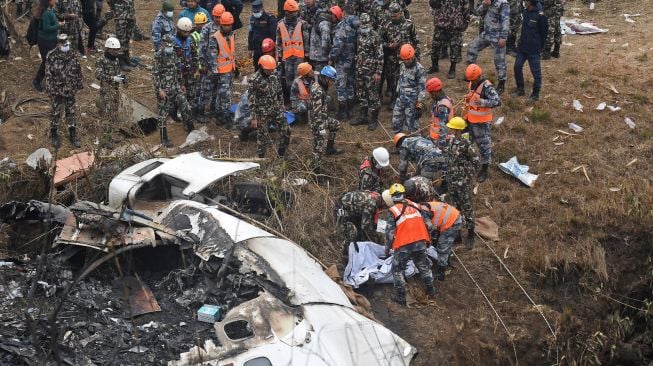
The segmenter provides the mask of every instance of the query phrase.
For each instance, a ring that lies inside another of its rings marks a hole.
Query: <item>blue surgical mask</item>
[[[171,18],[173,17],[174,13],[173,11],[167,11],[165,14],[166,17]]]

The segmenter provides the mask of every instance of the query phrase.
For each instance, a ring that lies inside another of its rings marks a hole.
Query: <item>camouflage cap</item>
[[[174,39],[172,35],[170,34],[164,34],[162,38],[162,44],[166,45],[167,46],[173,46],[174,44]]]
[[[390,13],[394,14],[398,13],[402,11],[401,7],[398,3],[394,2],[390,4],[389,9]]]
[[[174,11],[174,5],[169,1],[164,1],[162,4],[162,11]]]
[[[367,13],[363,13],[360,15],[360,19],[361,25],[367,25],[371,24],[371,18],[369,14]]]

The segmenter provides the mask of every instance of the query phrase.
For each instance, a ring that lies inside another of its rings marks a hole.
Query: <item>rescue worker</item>
[[[518,33],[522,25],[523,1],[519,0],[508,0],[510,7],[509,32],[506,44],[506,53],[516,57],[516,46]]]
[[[98,58],[96,62],[95,77],[100,83],[98,103],[99,114],[108,120],[108,123],[104,123],[105,131],[103,131],[101,142],[102,146],[110,149],[113,148],[113,140],[115,131],[118,126],[118,113],[120,105],[120,84],[124,85],[126,81],[124,74],[122,74],[119,61],[121,45],[118,39],[110,36],[105,42],[105,51],[103,56]]]
[[[532,92],[528,99],[529,102],[533,102],[538,101],[542,83],[542,76],[540,59],[540,55],[548,33],[548,22],[545,16],[538,10],[539,0],[525,0],[526,8],[523,13],[524,23],[516,52],[516,58],[513,71],[514,71],[516,86],[516,96],[525,96],[524,86],[523,69],[524,62],[529,61],[529,66],[534,79]]]
[[[339,22],[339,17],[342,18],[342,13],[339,7],[331,7],[328,11],[320,12],[318,14],[314,25],[311,30],[310,37],[310,46],[309,56],[315,71],[320,72],[323,67],[328,64],[330,51],[332,43],[331,41],[333,24]]]
[[[372,27],[372,21],[369,14],[363,13],[360,17],[361,25],[359,29],[357,41],[356,70],[357,87],[356,90],[360,106],[360,117],[355,121],[349,123],[352,125],[360,125],[367,124],[369,132],[377,129],[380,104],[379,85],[383,68],[383,51],[379,34]]]
[[[402,182],[406,191],[406,197],[414,202],[427,202],[433,200],[436,196],[436,192],[434,188],[432,180],[422,176],[416,175]]]
[[[310,95],[309,91],[313,82],[315,82],[315,75],[312,66],[307,62],[303,62],[298,65],[297,76],[293,82],[290,92],[291,110],[295,115],[298,122],[303,122],[308,121],[308,111],[310,104]]]
[[[336,232],[343,233],[346,240],[345,251],[347,251],[347,245],[352,242],[365,241],[378,242],[376,231],[376,226],[380,210],[383,206],[383,200],[380,193],[374,191],[357,190],[343,193],[336,203],[335,207],[336,221]]]
[[[191,118],[191,109],[185,94],[185,87],[182,81],[182,72],[178,66],[178,59],[174,52],[175,41],[173,36],[167,34],[163,36],[161,43],[162,48],[156,53],[152,70],[152,76],[157,97],[158,115],[158,124],[162,145],[167,148],[173,147],[168,138],[166,120],[171,110],[176,111],[175,107],[179,109],[187,132],[191,132],[194,128],[193,122]],[[186,17],[180,20],[188,20]]]
[[[465,76],[468,81],[468,92],[464,98],[465,106],[463,117],[469,124],[469,131],[472,141],[477,144],[480,152],[482,165],[477,177],[477,182],[482,183],[487,179],[488,167],[491,161],[492,147],[490,125],[493,119],[492,113],[492,109],[501,105],[501,99],[497,91],[493,87],[489,80],[482,76],[482,70],[477,64],[470,64],[465,71]]]
[[[175,31],[175,25],[173,21],[174,12],[174,8],[173,4],[168,1],[163,1],[161,10],[155,18],[152,24],[152,40],[155,52],[158,52],[161,47],[162,37],[167,34],[174,35]]]
[[[404,274],[408,261],[412,259],[420,273],[420,277],[426,287],[428,297],[434,297],[436,293],[431,270],[431,262],[426,253],[427,246],[430,241],[430,231],[431,223],[428,217],[422,215],[420,206],[405,198],[405,189],[402,184],[395,183],[389,188],[388,193],[391,197],[391,202],[386,203],[391,205],[386,221],[386,256],[390,255],[390,249],[394,250],[392,262],[392,267],[394,291],[391,297],[392,300],[406,307],[406,286]]]
[[[259,59],[260,69],[256,72],[252,78],[249,90],[249,102],[253,117],[252,120],[252,127],[257,129],[257,154],[259,158],[264,158],[266,153],[267,147],[270,143],[269,129],[271,124],[275,124],[276,128],[280,135],[277,150],[278,157],[284,157],[290,140],[290,128],[284,117],[283,96],[280,83],[275,72],[277,62],[272,56],[264,55]]]
[[[113,0],[108,2],[111,10],[112,17],[116,16],[115,27],[116,38],[122,46],[122,52],[119,56],[120,67],[122,71],[130,71],[132,67],[137,66],[131,62],[130,47],[130,42],[132,34],[135,34],[137,27],[135,16],[134,0]]]
[[[276,19],[271,15],[267,14],[264,8],[261,0],[254,0],[252,3],[252,14],[249,21],[248,42],[248,49],[254,65],[255,71],[259,69],[258,61],[263,53],[261,47],[263,40],[275,38],[277,25]]]
[[[193,115],[197,122],[204,123],[206,122],[204,112],[204,107],[201,103],[201,95],[204,78],[206,74],[205,67],[203,66],[200,52],[201,36],[202,30],[208,21],[208,17],[202,12],[198,12],[194,18],[194,30],[191,34],[191,38],[196,50],[197,56],[197,63],[195,67],[196,71],[193,76],[195,85],[194,96],[193,100],[188,100],[193,106]]]
[[[405,44],[401,46],[400,55],[402,62],[400,66],[399,76],[399,80],[396,86],[396,93],[397,97],[394,103],[394,107],[392,117],[392,131],[396,134],[403,131],[405,125],[407,125],[409,133],[415,133],[420,130],[419,119],[422,113],[423,104],[422,102],[425,96],[426,73],[422,65],[416,60],[415,53],[415,49],[409,44]]]
[[[312,38],[312,29],[316,24],[318,17],[319,13],[319,8],[316,4],[315,0],[304,0],[302,5],[300,2],[300,12],[299,17],[306,22],[305,26],[305,30]],[[305,56],[310,54],[310,49],[309,52],[305,52]]]
[[[496,91],[500,95],[504,92],[507,77],[506,56],[506,43],[509,31],[510,7],[507,0],[482,0],[475,9],[474,13],[484,19],[484,26],[482,32],[468,45],[467,64],[475,64],[478,56],[479,52],[489,46],[493,47],[494,61],[499,82]]]
[[[181,17],[177,23],[177,31],[174,37],[174,53],[178,61],[178,66],[185,96],[191,108],[193,116],[199,116],[200,114],[196,102],[196,93],[197,85],[196,74],[198,73],[199,57],[198,50],[195,43],[190,35],[193,30],[193,25],[190,19],[186,17]],[[177,121],[177,111],[175,107],[171,112],[171,117]]]
[[[338,104],[338,117],[340,120],[345,119],[351,119],[354,106],[354,86],[355,80],[354,69],[354,65],[356,54],[356,47],[357,33],[360,22],[357,16],[351,14],[353,8],[347,4],[345,13],[336,6],[332,7],[340,16],[341,21],[336,25],[332,45],[329,56],[329,63],[335,66],[338,77],[336,88]]]
[[[442,54],[448,53],[450,61],[450,67],[447,76],[448,79],[455,79],[456,65],[461,61],[462,57],[461,53],[463,42],[463,35],[468,26],[469,21],[473,5],[473,1],[467,0],[430,0],[429,3],[432,11],[434,22],[431,55],[431,67],[427,73],[432,73],[439,72],[439,59]]]
[[[71,50],[71,44],[66,34],[59,34],[57,38],[57,47],[52,50],[47,54],[45,62],[45,90],[50,99],[51,105],[51,119],[50,128],[52,145],[55,150],[60,147],[60,143],[58,139],[58,129],[59,123],[62,118],[62,112],[65,112],[66,121],[68,126],[69,138],[70,144],[79,149],[81,145],[76,132],[76,105],[75,96],[79,90],[83,89],[81,66],[75,51]]]
[[[186,5],[185,8],[180,12],[179,16],[179,20],[183,18],[187,18],[193,23],[195,18],[197,14],[201,13],[205,15],[206,19],[208,19],[209,13],[208,11],[199,5],[197,0],[185,0]]]
[[[403,133],[396,133],[393,138],[396,147],[400,154],[399,171],[401,181],[405,181],[408,177],[407,174],[408,162],[412,162],[416,164],[416,175],[420,175],[433,180],[444,164],[445,160],[440,150],[428,139],[420,136],[410,137]]]
[[[267,38],[262,41],[261,46],[262,55],[269,55],[275,58],[276,61],[276,55],[276,45],[274,40],[270,38]],[[281,75],[280,70],[277,70],[277,75]]]
[[[230,13],[234,19],[233,30],[234,31],[243,27],[242,23],[240,19],[240,15],[242,11],[244,6],[242,0],[220,0],[220,3],[225,7],[225,11]]]
[[[77,51],[80,37],[81,37],[82,21],[82,7],[79,0],[57,0],[56,5],[54,9],[58,19],[62,24],[59,29],[59,34],[66,34],[68,37],[67,41],[69,42],[74,53]]]
[[[283,73],[285,77],[284,86],[284,96],[288,96],[290,87],[296,76],[296,72],[298,64],[304,61],[305,51],[304,46],[309,44],[309,36],[304,27],[305,22],[298,18],[299,6],[295,0],[286,0],[284,6],[285,16],[278,24],[276,34],[277,60],[282,63]]]
[[[202,52],[202,57],[209,70],[206,78],[213,78],[211,84],[216,86],[215,110],[216,108],[215,116],[217,125],[224,125],[228,128],[232,128],[233,117],[230,111],[231,101],[232,86],[238,70],[235,61],[236,52],[234,35],[232,29],[234,23],[234,19],[231,13],[225,11],[220,18],[220,25],[219,30],[211,35],[206,47]]]
[[[202,30],[208,21],[208,16],[201,12],[198,12],[194,17],[194,30],[191,34],[194,43],[198,51],[199,56],[199,50]]]
[[[320,170],[322,154],[333,155],[343,153],[340,149],[335,148],[335,139],[337,131],[340,129],[340,122],[329,116],[328,112],[327,101],[328,90],[335,82],[337,78],[336,70],[332,66],[326,65],[321,71],[317,78],[317,82],[312,83],[309,91],[311,99],[311,108],[309,111],[309,125],[313,136],[312,145],[313,157],[311,166],[314,173],[319,174]],[[326,151],[324,147],[324,143],[325,135],[327,140]]]
[[[447,123],[448,130],[451,135],[446,151],[447,163],[448,169],[446,179],[448,184],[449,194],[453,203],[460,211],[463,215],[464,221],[468,234],[466,245],[467,249],[473,249],[474,242],[475,218],[472,199],[472,193],[473,177],[479,165],[479,160],[475,146],[469,140],[469,133],[463,133],[467,125],[461,117],[455,117]]]
[[[384,172],[390,164],[389,153],[387,149],[383,147],[378,147],[373,150],[371,155],[365,158],[360,165],[358,174],[359,178],[359,182],[358,189],[361,190],[375,191],[381,193],[384,182]]]
[[[220,19],[225,10],[223,4],[216,4],[212,10],[211,16],[212,22],[203,27],[200,36],[200,48],[199,46],[201,69],[201,77],[202,81],[200,95],[197,103],[200,114],[200,119],[204,120],[205,106],[209,104],[209,112],[211,116],[215,116],[216,112],[217,86],[218,76],[216,62],[216,45],[213,41],[215,41],[214,34],[220,30]],[[209,42],[213,48],[209,51]]]
[[[552,57],[559,58],[560,54],[560,46],[562,42],[562,37],[560,19],[564,13],[564,6],[567,0],[543,0],[542,3],[544,14],[548,21],[548,30],[546,40],[543,46],[542,57],[543,60],[548,60]]]
[[[431,109],[431,121],[429,129],[429,136],[435,145],[442,150],[446,147],[446,141],[447,137],[446,124],[450,119],[454,117],[454,112],[452,100],[444,93],[442,81],[439,78],[435,77],[430,79],[426,82],[426,90],[429,94],[433,102]]]
[[[449,264],[449,257],[451,253],[451,248],[460,231],[462,225],[462,221],[460,213],[456,208],[446,203],[435,201],[423,203],[423,209],[431,212],[431,221],[432,227],[430,232],[431,236],[431,243],[436,250],[437,256],[436,270],[434,274],[436,279],[440,281],[445,281],[445,271]]]

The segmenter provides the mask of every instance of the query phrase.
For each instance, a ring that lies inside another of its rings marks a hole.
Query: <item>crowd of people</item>
[[[473,181],[485,182],[492,155],[491,125],[493,109],[500,106],[508,77],[506,55],[515,55],[513,97],[526,96],[522,67],[527,60],[535,81],[528,102],[538,101],[542,84],[540,60],[560,56],[560,20],[564,0],[430,0],[433,28],[429,70],[420,63],[422,53],[414,22],[410,19],[409,0],[305,0],[300,4],[293,0],[279,2],[278,18],[266,12],[261,0],[252,0],[247,37],[247,57],[251,58],[255,71],[248,79],[248,88],[241,96],[235,112],[231,112],[233,83],[240,75],[235,32],[242,27],[240,16],[244,4],[239,0],[206,1],[182,0],[183,9],[175,19],[175,5],[165,0],[152,23],[151,41],[155,52],[152,76],[157,103],[158,125],[162,145],[171,147],[166,122],[168,117],[181,121],[189,133],[197,123],[212,121],[225,127],[240,130],[241,141],[256,138],[258,158],[267,157],[273,131],[278,134],[275,156],[283,159],[290,143],[289,113],[299,123],[308,122],[312,140],[311,170],[319,177],[323,155],[340,154],[335,141],[342,121],[374,131],[379,126],[379,110],[384,102],[392,112],[390,125],[399,159],[397,183],[388,187],[389,151],[379,146],[361,163],[359,189],[342,195],[337,205],[338,227],[349,241],[365,240],[382,241],[394,252],[395,301],[406,304],[403,271],[409,258],[413,257],[430,296],[436,294],[426,249],[431,243],[437,250],[436,278],[443,279],[453,241],[461,238],[460,228],[467,228],[466,247],[472,249],[474,241]],[[95,34],[109,21],[115,18],[115,34],[105,38],[104,53],[97,58],[95,77],[100,83],[99,109],[106,121],[101,141],[104,147],[112,148],[121,100],[120,91],[135,63],[130,54],[130,41],[138,31],[133,0],[109,0],[109,11],[98,25],[101,2],[81,0],[41,0],[34,17],[39,20],[39,49],[43,61],[32,84],[39,91],[43,82],[52,102],[51,138],[53,147],[60,147],[57,131],[59,122],[65,113],[71,145],[79,148],[75,114],[75,94],[83,88],[79,56],[95,50]],[[467,94],[458,102],[446,94],[443,79],[427,75],[440,72],[439,60],[449,58],[450,64],[445,79],[455,79],[462,57],[463,39],[472,15],[480,17],[479,33],[469,42],[463,79],[467,82]],[[498,80],[495,88],[476,62],[479,53],[490,46]],[[385,206],[389,209],[384,239],[376,236],[375,215]],[[423,130],[420,122],[428,95],[431,100],[429,125]],[[81,47],[81,19],[90,23],[87,47]],[[446,192],[451,204],[437,201]],[[335,86],[333,102],[328,90]],[[456,105],[464,106],[457,117]],[[409,163],[416,169],[409,174]]]

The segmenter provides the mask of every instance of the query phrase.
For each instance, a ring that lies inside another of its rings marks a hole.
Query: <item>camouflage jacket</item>
[[[64,33],[70,36],[77,36],[82,27],[82,8],[79,0],[60,0],[55,7],[56,14],[59,21],[65,21],[63,26],[60,27],[59,32]],[[78,18],[74,20],[65,20],[65,16],[69,14],[74,14],[78,16]],[[71,45],[71,50],[76,50],[78,45]]]
[[[400,156],[399,169],[400,175],[405,176],[407,171],[409,161],[417,164],[419,171],[423,166],[435,165],[444,162],[441,152],[429,139],[419,136],[414,137],[406,137],[399,148]]]
[[[199,61],[198,51],[196,45],[191,36],[189,36],[183,41],[178,38],[178,36],[174,36],[174,52],[178,61],[178,67],[181,72],[181,77],[184,79],[193,78],[195,73],[197,72]]]
[[[378,208],[377,200],[380,193],[362,190],[345,192],[340,198],[340,202],[344,212],[342,217],[351,218],[360,218],[360,228],[372,238],[375,237],[376,226],[375,219]]]
[[[436,195],[435,189],[431,180],[425,177],[417,175],[419,176],[414,176],[408,179],[403,185],[406,186],[408,181],[415,185],[415,192],[409,198],[415,202],[421,203],[426,202],[433,200]]]
[[[133,0],[108,0],[108,4],[114,13],[116,19],[127,20],[125,19],[131,20],[135,20],[135,9]]]
[[[253,115],[259,122],[264,123],[262,117],[278,114],[283,112],[283,95],[280,82],[278,76],[274,73],[268,76],[263,75],[261,69],[253,75],[249,84],[249,97],[250,109]]]
[[[330,13],[321,13],[310,34],[310,40],[311,44],[309,56],[311,60],[324,62],[328,61],[329,56],[329,52],[331,48],[331,32],[332,26]]]
[[[161,47],[161,43],[163,35],[169,34],[174,36],[176,28],[174,23],[172,19],[168,18],[160,11],[155,18],[152,24],[152,40],[154,47],[156,53]]]
[[[453,136],[449,139],[445,154],[447,161],[447,181],[451,183],[462,184],[468,184],[472,181],[472,177],[475,173],[480,163],[475,144],[470,141],[468,134],[464,134],[458,138]]]
[[[397,92],[398,97],[412,102],[424,100],[426,93],[425,85],[426,81],[426,73],[424,67],[419,62],[415,61],[413,66],[407,67],[402,61],[400,64],[399,79],[397,85]]]
[[[371,191],[382,192],[384,180],[383,171],[375,166],[375,162],[374,157],[370,156],[364,159],[359,169],[359,184],[358,189]]]
[[[496,42],[500,39],[506,40],[509,34],[510,14],[510,6],[507,0],[492,0],[491,5],[486,8],[481,1],[475,8],[475,14],[483,18],[483,22],[484,28],[481,37],[492,42]]]
[[[564,12],[564,7],[562,3],[562,0],[542,0],[542,5],[544,13],[547,17],[563,16]]]
[[[415,51],[415,56],[418,60],[420,57],[420,49],[415,27],[412,21],[408,19],[403,18],[399,23],[388,22],[381,35],[384,47],[390,50],[389,45],[394,44],[398,45],[394,49],[393,55],[398,58],[401,45],[408,43],[414,47]]]
[[[468,26],[471,13],[470,0],[432,0],[434,7],[432,8],[434,17],[434,25],[439,28],[459,30],[465,30]]]
[[[360,28],[357,40],[357,54],[356,65],[357,72],[366,75],[381,74],[383,66],[383,50],[381,44],[381,40],[378,34],[375,30],[368,28]]]
[[[46,56],[45,69],[45,91],[50,96],[56,96],[71,97],[75,95],[77,91],[83,89],[81,66],[76,53],[72,49],[67,52],[63,52],[57,47],[50,51]]]
[[[324,128],[327,121],[331,118],[328,113],[327,93],[325,89],[321,86],[319,82],[313,82],[309,91],[311,98],[311,107],[309,115],[311,126],[320,127],[320,130]]]
[[[168,93],[177,93],[181,91],[181,74],[178,65],[178,61],[176,56],[174,53],[170,54],[166,54],[162,48],[155,55],[152,71],[152,76],[156,93],[162,90]]]
[[[100,81],[101,85],[101,88],[118,88],[120,84],[113,81],[113,77],[117,76],[122,74],[119,63],[117,58],[112,60],[105,55],[98,58],[96,62],[96,66],[95,75],[96,79]]]
[[[200,66],[203,72],[207,71],[209,65],[213,65],[212,72],[215,72],[215,59],[211,60],[207,58],[208,51],[208,47],[210,42],[213,38],[213,34],[219,30],[219,25],[217,25],[213,22],[208,22],[202,29],[200,33],[200,39],[198,48],[200,60]],[[217,43],[213,45],[217,48]]]
[[[353,15],[347,15],[343,20],[336,25],[333,40],[333,44],[328,58],[336,63],[347,65],[353,65],[355,60],[357,44],[357,34],[360,22],[357,16]]]

